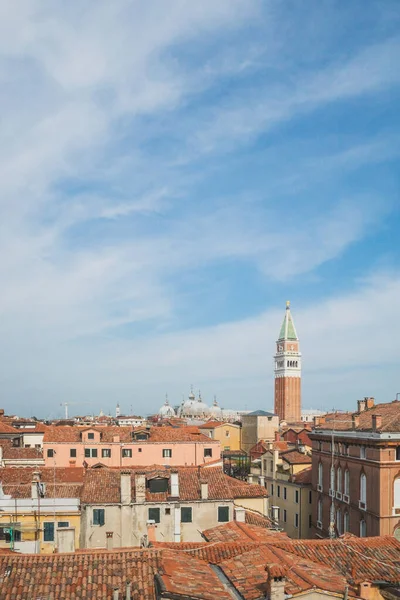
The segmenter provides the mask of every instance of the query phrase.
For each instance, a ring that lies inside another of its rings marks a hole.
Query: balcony
[[[335,490],[331,488],[329,490],[329,496],[333,498],[335,498]]]
[[[317,527],[318,529],[322,529],[322,523],[321,521],[317,521]]]

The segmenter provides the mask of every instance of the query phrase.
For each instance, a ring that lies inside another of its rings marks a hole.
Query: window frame
[[[209,457],[213,458],[212,457],[212,448],[204,448],[204,458]]]
[[[53,458],[54,456],[54,449],[50,448],[48,448],[47,451],[47,458]]]
[[[163,448],[162,451],[162,457],[165,458],[172,458],[172,449],[168,448]]]
[[[70,448],[70,458],[76,458],[77,456],[77,449],[75,448]]]
[[[229,506],[218,506],[218,522],[221,523],[229,522]],[[227,518],[223,518],[221,517],[225,517],[226,514]]]
[[[132,449],[130,448],[122,448],[121,451],[121,458],[132,458]]]
[[[192,523],[193,521],[193,512],[192,507],[188,507],[182,506],[181,509],[181,523]],[[184,514],[188,515],[184,518]]]
[[[53,521],[44,521],[43,524],[43,542],[48,543],[54,542],[55,540],[55,522]],[[52,538],[50,539],[45,539],[47,538],[49,534],[48,533],[49,529],[52,530]]]
[[[84,450],[84,454],[85,458],[98,458],[98,449],[96,448],[85,448]]]
[[[148,521],[153,521],[157,524],[161,523],[160,522],[160,514],[161,512],[159,507],[148,507]]]
[[[95,526],[104,526],[105,524],[105,509],[103,508],[93,508],[92,517],[92,525]]]
[[[102,448],[101,453],[101,457],[104,458],[111,458],[111,448]]]

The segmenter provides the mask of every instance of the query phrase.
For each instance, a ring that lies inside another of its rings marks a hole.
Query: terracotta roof
[[[173,467],[179,473],[179,498],[183,501],[201,500],[200,485],[200,480],[208,481],[208,499],[213,500],[221,500],[225,499],[263,497],[267,496],[267,492],[262,486],[248,484],[225,475],[220,467],[213,467],[209,468],[203,467]],[[85,476],[81,500],[86,504],[120,503],[120,469],[100,468],[102,469],[87,469]],[[135,499],[135,471],[145,471],[147,480],[156,477],[170,477],[171,468],[160,466],[145,467],[140,467],[136,469],[123,469],[123,472],[131,472],[131,483],[132,499]],[[147,488],[146,497],[147,502],[166,502],[170,496],[170,488],[167,492],[157,493],[151,493]]]
[[[239,426],[228,422],[218,421],[213,421],[211,420],[199,426],[199,429],[212,429],[223,426],[234,426],[235,428],[239,428]]]
[[[188,427],[177,428],[165,427],[152,427],[148,430],[143,427],[137,428],[117,426],[76,426],[52,426],[47,428],[43,440],[44,443],[61,442],[78,443],[82,442],[82,433],[92,431],[100,433],[101,439],[101,443],[112,443],[114,436],[119,436],[121,442],[126,443],[130,443],[134,441],[132,435],[133,433],[142,431],[150,431],[149,442],[179,442],[190,441],[205,442],[209,444],[219,444],[219,442],[213,440],[198,431],[198,428]],[[90,444],[97,443],[91,439]],[[140,440],[141,443],[146,443],[146,440]]]
[[[354,429],[362,431],[367,431],[372,430],[372,415],[381,416],[382,424],[377,430],[384,432],[400,432],[400,401],[394,401],[390,403],[384,403],[376,405],[371,408],[360,412],[348,413],[332,413],[325,415],[325,422],[318,424],[315,429],[331,429],[347,431],[353,429],[352,418],[354,416],[359,418],[359,425]]]
[[[0,482],[2,485],[3,491],[6,495],[10,495],[14,498],[31,498],[31,485],[34,472],[40,472],[40,481],[46,484],[45,489],[45,497],[52,498],[75,498],[80,497],[84,473],[84,468],[56,468],[42,467],[38,468],[28,467],[20,468],[16,467],[5,467],[0,470]]]
[[[287,538],[287,534],[273,529],[269,529],[251,524],[247,523],[243,523],[236,521],[231,521],[204,531],[203,530],[203,535],[208,542],[219,542],[223,543],[228,542],[269,542],[271,538],[277,536]]]
[[[43,452],[41,449],[31,448],[27,448],[20,446],[14,446],[11,439],[0,439],[0,445],[3,450],[3,458],[7,460],[27,460],[25,459],[33,460],[37,459],[42,460],[43,458]]]
[[[280,455],[282,459],[291,464],[312,464],[312,459],[311,455],[300,452],[296,449],[292,449],[284,452],[281,452]]]
[[[16,436],[21,435],[21,431],[2,421],[0,421],[0,435],[3,434],[13,434]]]
[[[295,483],[304,485],[309,484],[311,484],[312,478],[312,467],[309,467],[304,469],[298,473],[291,475],[290,480],[290,481]]]
[[[245,520],[246,524],[251,525],[255,525],[259,527],[269,528],[273,528],[273,523],[269,518],[262,514],[252,510],[245,510]]]

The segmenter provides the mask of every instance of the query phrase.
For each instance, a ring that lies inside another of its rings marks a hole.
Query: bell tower
[[[299,346],[299,342],[290,309],[290,302],[286,302],[286,309],[284,318],[276,345],[276,353],[274,357],[275,363],[274,373],[275,377],[274,412],[279,415],[280,420],[288,422],[301,422],[301,355]]]

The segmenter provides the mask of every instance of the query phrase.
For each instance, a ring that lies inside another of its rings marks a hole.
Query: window
[[[323,482],[323,466],[321,462],[320,462],[318,466],[318,484],[321,488],[322,490]]]
[[[360,502],[367,504],[366,503],[366,489],[367,481],[365,473],[361,473],[360,478]]]
[[[360,537],[366,537],[366,524],[365,520],[361,520],[360,523]]]
[[[122,458],[131,458],[132,456],[132,449],[124,448],[122,450]]]
[[[158,493],[167,492],[168,490],[168,478],[159,477],[158,478],[154,478],[149,480],[148,483],[149,491],[152,493]]]
[[[192,521],[192,508],[190,507],[182,507],[181,510],[181,522],[184,523],[191,523]]]
[[[337,479],[336,486],[336,490],[339,492],[343,491],[342,490],[342,470],[340,466],[339,466],[337,470],[337,474],[336,481]]]
[[[344,513],[343,526],[343,531],[344,533],[349,532],[349,514],[347,511]]]
[[[145,433],[140,433],[142,434],[135,434],[134,437],[135,440],[147,440],[149,436]]]
[[[348,444],[344,444],[344,453],[345,455],[349,455],[349,446]]]
[[[49,458],[54,456],[54,450],[52,449],[48,449],[47,452],[47,457]]]
[[[93,509],[93,525],[97,525],[102,526],[105,524],[105,509]]]
[[[94,440],[94,433],[88,433],[88,439],[90,440]]]
[[[225,436],[228,437],[230,436],[230,434],[229,430],[226,430],[225,432]]]
[[[285,486],[283,489],[283,496],[286,501],[287,498],[287,489]]]
[[[46,542],[53,542],[54,540],[54,522],[44,522],[43,525],[43,541]]]
[[[286,509],[284,509],[283,514],[283,520],[286,524],[287,520],[287,513]]]
[[[204,457],[212,457],[212,448],[205,448],[204,451]]]
[[[60,521],[62,522],[58,522],[57,525],[58,528],[68,528],[69,526],[69,522],[65,521]]]
[[[360,457],[361,459],[365,459],[366,457],[366,448],[365,446],[361,446],[360,449]]]
[[[11,539],[12,537],[14,542],[21,542],[21,531],[16,528],[22,525],[19,523],[15,523],[9,524],[5,527],[0,527],[0,540],[6,543],[11,543]]]
[[[280,497],[280,485],[277,485],[277,496]]]
[[[110,458],[111,456],[111,449],[102,449],[102,458]]]
[[[228,522],[229,520],[229,507],[227,506],[219,506],[218,509],[218,522]]]
[[[349,496],[349,490],[350,478],[350,474],[348,469],[346,469],[344,475],[344,494],[348,496]]]
[[[395,479],[394,484],[394,499],[393,504],[394,502],[394,508],[400,508],[400,477],[399,477]]]
[[[399,461],[400,461],[400,446],[397,446],[396,449],[396,460]]]
[[[273,460],[271,460],[270,463],[270,471],[273,472]]]
[[[294,518],[294,525],[297,529],[299,525],[299,514],[297,513],[295,513]]]
[[[155,522],[156,523],[160,523],[160,508],[149,508],[148,511],[148,520],[151,520]]]
[[[171,510],[168,506],[166,509],[165,507],[165,513],[166,515],[170,515],[171,514]]]
[[[310,489],[309,494],[309,504],[312,504],[312,492]]]
[[[70,451],[70,457],[72,458],[76,458],[77,454],[76,450],[75,448],[71,448]]]
[[[298,504],[299,502],[299,490],[295,490],[295,503]]]
[[[267,470],[267,460],[264,459],[263,462],[263,468],[265,474]]]
[[[163,458],[171,458],[172,456],[172,450],[170,449],[163,449],[162,454]]]
[[[271,494],[273,497],[274,493],[274,485],[275,484],[271,483]]]
[[[318,441],[317,446],[318,451],[321,451],[322,449],[322,445],[321,441]]]
[[[98,453],[97,448],[85,448],[85,458],[97,458]]]
[[[322,513],[323,509],[322,500],[321,497],[318,501],[317,510],[317,520],[320,522],[322,522]]]
[[[142,448],[138,448],[138,452],[142,453],[140,452],[142,452]]]
[[[336,526],[338,534],[339,535],[343,534],[342,533],[341,524],[341,511],[339,507],[336,511]]]

